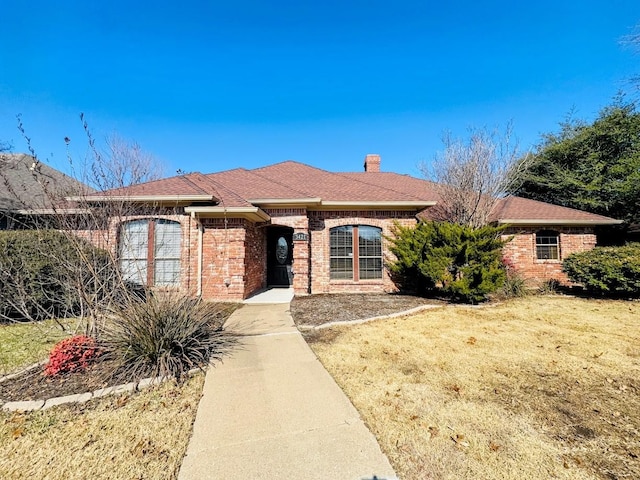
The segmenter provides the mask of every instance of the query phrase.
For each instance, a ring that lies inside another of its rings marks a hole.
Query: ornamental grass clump
[[[94,338],[83,335],[78,335],[63,340],[57,343],[50,352],[49,361],[45,368],[44,375],[51,376],[73,372],[85,369],[102,353]]]
[[[180,381],[190,369],[206,367],[211,360],[218,360],[237,343],[236,337],[223,329],[224,322],[234,307],[206,302],[176,294],[148,294],[143,298],[132,296],[126,299],[122,304],[111,307],[101,333],[101,338],[110,358],[116,361],[119,373],[131,379],[138,379],[145,376],[172,377]]]

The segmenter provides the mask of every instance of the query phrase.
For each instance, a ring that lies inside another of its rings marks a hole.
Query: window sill
[[[334,279],[330,280],[330,285],[353,285],[372,284],[376,285],[377,284],[383,284],[385,279],[373,279],[357,280],[359,281],[353,280],[343,280]]]

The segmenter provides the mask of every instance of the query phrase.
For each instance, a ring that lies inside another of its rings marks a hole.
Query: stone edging
[[[169,379],[168,377],[153,377],[143,379],[138,382],[131,382],[124,384],[99,389],[92,392],[88,392],[46,399],[41,399],[29,401],[11,401],[3,403],[0,399],[0,408],[5,411],[29,411],[44,410],[54,406],[72,403],[84,403],[92,399],[118,394],[137,391],[163,382]],[[23,373],[27,370],[44,364],[40,363],[31,366],[18,373],[16,373],[0,378],[0,383]],[[201,370],[196,368],[189,371],[186,375],[191,375]]]
[[[301,325],[297,328],[302,331],[319,330],[336,326],[342,326],[364,324],[373,321],[396,318],[411,315],[425,310],[437,308],[443,308],[448,305],[438,305],[429,304],[420,306],[408,310],[369,318],[356,320],[334,321],[315,326]]]

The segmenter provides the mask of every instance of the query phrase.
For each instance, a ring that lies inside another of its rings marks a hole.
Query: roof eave
[[[185,213],[191,214],[192,216],[202,218],[244,218],[254,222],[265,222],[270,220],[271,218],[268,214],[258,207],[242,207],[202,206],[196,206],[194,207],[185,207]]]
[[[209,202],[218,200],[215,196],[209,195],[89,195],[85,196],[79,196],[67,197],[66,200],[71,201],[94,202],[119,202],[142,203],[160,203],[183,204],[193,202],[205,201]]]
[[[437,201],[322,201],[318,209],[325,210],[334,209],[351,209],[356,208],[364,210],[379,210],[383,209],[406,210],[418,210],[436,205]]]
[[[614,219],[602,220],[582,220],[542,219],[500,219],[496,222],[499,224],[518,225],[562,225],[585,226],[608,225],[618,225],[623,223],[623,221]]]
[[[49,208],[45,209],[23,209],[11,211],[11,213],[16,213],[22,215],[65,215],[82,214],[86,214],[92,212],[88,209],[80,208],[60,208],[58,209]]]
[[[321,204],[321,198],[317,197],[311,197],[307,198],[256,198],[247,200],[249,203],[263,207],[309,207],[316,206]]]

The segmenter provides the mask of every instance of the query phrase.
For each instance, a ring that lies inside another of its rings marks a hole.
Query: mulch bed
[[[400,294],[321,294],[302,297],[295,297],[291,304],[291,314],[297,326],[318,326],[330,322],[359,320],[401,312],[425,305],[443,305],[447,303],[441,300]]]
[[[85,370],[53,376],[44,376],[44,365],[36,367],[10,379],[0,382],[0,400],[8,401],[38,400],[94,391],[103,388],[129,382],[126,378],[113,373],[115,369],[114,361],[103,360],[95,363]]]

